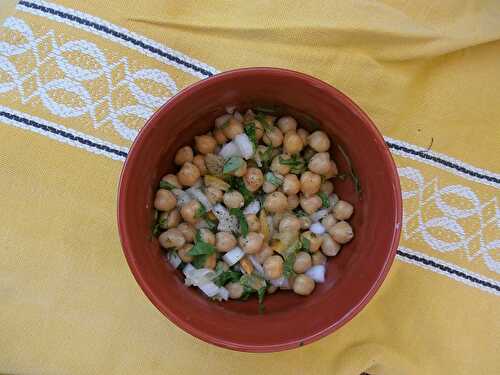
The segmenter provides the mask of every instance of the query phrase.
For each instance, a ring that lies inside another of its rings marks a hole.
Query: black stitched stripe
[[[111,29],[106,26],[59,10],[22,0],[18,3],[24,6],[30,8],[61,17],[61,18],[76,22],[83,25],[87,26],[99,31],[104,32],[127,42],[131,43],[159,56],[166,58],[171,61],[200,73],[208,77],[213,75],[213,73],[199,66],[193,64],[158,48],[130,36],[124,33]]]
[[[127,157],[127,153],[121,150],[116,149],[109,146],[97,143],[90,140],[50,126],[10,113],[4,111],[0,111],[0,117],[3,117],[21,123],[30,127],[40,129],[47,132],[66,138],[72,141],[77,142],[83,145],[87,146],[103,151],[117,155],[125,158]]]
[[[432,260],[412,254],[406,252],[402,250],[398,250],[397,253],[400,256],[436,269],[438,269],[443,272],[460,277],[461,278],[482,286],[496,290],[498,292],[500,292],[500,286],[467,274],[462,271],[453,268],[447,265],[442,264]]]
[[[433,155],[431,155],[424,151],[415,150],[407,147],[395,144],[390,142],[386,142],[387,146],[391,149],[402,151],[408,154],[414,155],[425,159],[430,160],[445,166],[474,177],[484,180],[500,184],[500,179],[495,177],[476,172],[468,169],[455,163],[448,161]]]

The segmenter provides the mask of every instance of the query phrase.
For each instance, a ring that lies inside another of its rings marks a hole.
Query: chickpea
[[[213,133],[214,135],[215,141],[216,139],[217,144],[221,145],[225,144],[228,140],[224,133],[221,129],[215,129]]]
[[[163,212],[160,216],[160,221],[164,224],[159,227],[166,228],[177,228],[179,224],[181,221],[181,217],[179,211],[175,209],[167,213],[168,212]]]
[[[327,151],[330,147],[330,140],[326,133],[322,131],[314,131],[308,138],[308,142],[309,146],[313,148],[315,151],[319,152],[323,152]]]
[[[301,138],[304,146],[308,145],[307,144],[307,139],[309,135],[309,132],[306,130],[302,128],[299,128],[297,131],[297,133]]]
[[[334,187],[332,182],[330,181],[326,181],[320,185],[320,191],[325,193],[328,195],[332,194],[334,190]]]
[[[313,266],[317,265],[321,265],[326,263],[327,259],[325,255],[321,252],[317,252],[312,254],[312,262]]]
[[[301,223],[299,218],[292,214],[286,214],[282,219],[279,224],[279,232],[299,232],[301,227]]]
[[[238,191],[235,190],[224,193],[223,197],[223,201],[225,205],[229,208],[240,208],[244,206],[244,198],[242,194]]]
[[[174,159],[175,163],[175,164],[180,166],[187,162],[191,162],[193,159],[193,151],[191,147],[189,146],[184,146],[179,149],[176,154]]]
[[[306,195],[311,195],[315,194],[320,191],[319,190],[321,185],[321,179],[320,175],[313,173],[309,171],[307,171],[302,174],[300,179],[301,187],[301,191]]]
[[[312,258],[310,254],[306,252],[303,251],[296,253],[296,257],[294,262],[293,267],[294,272],[299,273],[305,273],[312,265]]]
[[[187,242],[194,242],[195,237],[196,233],[196,229],[191,225],[185,222],[178,225],[177,229],[179,229],[182,233]]]
[[[264,207],[268,213],[277,213],[285,211],[287,208],[288,204],[286,196],[280,192],[276,191],[272,193],[267,195],[266,196],[264,202]]]
[[[264,181],[262,188],[263,191],[268,194],[273,192],[277,190],[277,186],[267,181]]]
[[[229,139],[234,139],[238,134],[242,134],[244,130],[243,126],[240,122],[233,118],[231,118],[228,124],[221,130],[223,130],[223,134]]]
[[[213,245],[215,245],[216,241],[216,238],[214,234],[207,228],[201,228],[200,230],[199,228],[200,237],[203,242]]]
[[[276,127],[273,127],[273,128],[265,133],[263,137],[263,142],[267,145],[271,145],[276,148],[277,147],[281,146],[283,142],[283,135],[280,129]]]
[[[327,256],[336,256],[339,251],[341,247],[341,245],[332,239],[332,237],[328,234],[326,233],[322,235],[323,241],[321,247],[322,253]]]
[[[320,236],[318,236],[313,233],[309,231],[306,231],[302,233],[302,237],[308,240],[309,242],[309,251],[312,253],[318,252],[323,241],[323,238]]]
[[[337,223],[337,219],[331,214],[330,214],[326,216],[321,220],[321,224],[325,227],[326,231],[328,231],[329,232],[333,226]]]
[[[333,213],[334,217],[338,220],[345,220],[349,219],[352,215],[354,209],[352,205],[345,201],[341,200],[337,202],[337,203],[333,208]]]
[[[330,169],[330,156],[328,152],[319,152],[321,153],[316,153],[310,160],[308,164],[308,169],[317,174],[321,175],[325,175]]]
[[[258,190],[262,185],[264,181],[264,177],[262,171],[258,168],[251,167],[253,168],[248,168],[247,172],[244,177],[244,181],[245,185],[249,191],[254,192]]]
[[[345,221],[340,221],[334,225],[329,232],[335,241],[341,244],[344,244],[350,241],[354,236],[353,230],[351,226]]]
[[[217,142],[216,140],[212,135],[206,134],[207,135],[196,136],[194,137],[195,141],[195,146],[196,148],[200,153],[205,155],[209,153],[214,153],[215,150],[217,146]]]
[[[283,142],[283,148],[286,153],[290,155],[292,155],[298,153],[303,149],[304,145],[301,138],[296,132],[290,131],[285,134]]]
[[[284,160],[288,160],[292,157],[286,154],[282,154],[273,158],[273,159],[270,166],[271,171],[278,174],[285,175],[289,173],[291,168],[287,165],[280,163],[280,159]]]
[[[179,182],[184,186],[193,186],[201,175],[199,170],[194,164],[190,162],[185,162],[187,163],[184,163],[177,175]]]
[[[303,274],[299,274],[295,279],[293,285],[293,291],[297,294],[305,296],[310,295],[313,291],[315,287],[315,283],[314,282],[309,276]]]
[[[203,176],[206,174],[207,174],[207,169],[204,156],[200,155],[196,155],[193,159],[192,163],[197,167],[200,172],[200,175]]]
[[[211,204],[215,204],[222,201],[223,197],[223,193],[222,190],[220,190],[212,186],[206,187],[205,194],[207,198]]]
[[[225,114],[220,116],[215,119],[215,127],[219,129],[225,125],[232,117],[231,114]]]
[[[275,214],[271,216],[272,224],[275,229],[278,229],[279,227],[279,225],[285,214],[283,213],[285,212],[278,212],[280,213],[275,213]]]
[[[232,233],[228,232],[218,232],[215,237],[216,238],[216,242],[215,244],[217,251],[222,252],[226,252],[232,249],[237,245],[237,241],[235,237]]]
[[[239,240],[239,244],[243,251],[248,254],[254,254],[258,252],[261,248],[263,244],[264,235],[260,233],[253,232],[249,232],[247,236],[245,237],[240,237]]]
[[[248,224],[249,230],[249,231],[254,232],[259,232],[261,228],[260,220],[259,219],[256,214],[246,214],[245,217]]]
[[[282,257],[278,255],[272,255],[265,260],[263,264],[264,272],[266,278],[271,279],[276,279],[281,277],[283,273],[283,267],[284,263]]]
[[[247,172],[247,163],[246,161],[242,161],[242,163],[240,167],[234,171],[229,174],[239,177],[243,177]]]
[[[337,176],[338,172],[337,166],[333,160],[330,160],[329,165],[330,163],[330,167],[327,173],[324,174],[324,177],[327,179]]]
[[[177,253],[179,257],[183,262],[188,263],[192,262],[193,261],[193,257],[189,255],[188,254],[188,253],[191,249],[193,246],[193,244],[191,244],[187,243],[178,250]]]
[[[307,216],[302,216],[298,219],[301,221],[301,229],[305,230],[309,228],[312,224],[312,219]]]
[[[225,285],[225,287],[229,293],[229,298],[234,299],[238,299],[242,296],[244,291],[244,287],[238,282],[231,282]]]
[[[216,264],[217,260],[216,255],[215,253],[208,255],[205,260],[203,267],[209,269],[215,269]]]
[[[263,264],[267,258],[268,258],[273,255],[274,251],[273,250],[268,244],[264,243],[264,244],[259,252],[254,255],[257,261],[261,264]]]
[[[176,175],[174,174],[168,174],[163,177],[162,178],[161,180],[169,183],[177,188],[181,189],[182,187],[179,182]]]
[[[304,197],[304,196],[300,198],[300,205],[305,212],[310,215],[317,211],[318,209],[322,207],[322,202],[321,198],[316,195],[312,195],[308,197]]]
[[[159,241],[161,246],[165,248],[170,248],[172,247],[177,248],[181,248],[185,243],[186,242],[184,237],[181,231],[175,228],[171,228],[173,229],[168,229],[167,231],[162,233],[158,238]]]
[[[194,224],[199,220],[196,216],[197,211],[200,209],[201,205],[198,201],[194,200],[191,200],[183,206],[182,205],[181,212],[180,212],[182,217],[187,223]]]
[[[298,207],[299,203],[299,199],[298,195],[294,194],[295,195],[288,195],[287,199],[288,205],[288,209],[291,210],[292,210]]]
[[[154,202],[154,206],[157,210],[162,211],[170,211],[176,206],[177,200],[175,196],[171,191],[164,189],[159,189],[156,194]]]
[[[301,185],[299,180],[297,176],[294,174],[288,174],[284,177],[283,182],[282,189],[285,194],[290,195],[295,195],[299,193]]]
[[[295,131],[297,127],[297,122],[293,117],[289,116],[284,116],[277,120],[277,125],[283,133],[286,133],[290,131]]]

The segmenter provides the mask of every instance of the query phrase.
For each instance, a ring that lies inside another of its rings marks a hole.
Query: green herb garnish
[[[267,285],[266,285],[257,290],[259,307],[259,312],[260,314],[264,313],[265,309],[264,303],[263,303],[267,288]]]
[[[350,159],[342,147],[338,144],[337,145],[337,146],[343,155],[343,156],[347,163],[349,168],[349,174],[353,181],[356,193],[360,195],[362,191],[360,182],[359,178],[355,172]]]
[[[241,275],[241,273],[231,270],[227,270],[229,271],[224,271],[219,274],[213,281],[218,287],[223,286],[230,282],[236,282],[240,279]]]
[[[232,176],[228,176],[226,179],[227,181],[230,185],[233,190],[237,190],[238,191],[243,195],[245,203],[245,205],[249,203],[254,200],[254,196],[252,192],[251,192],[247,189],[243,180],[241,177]]]
[[[309,252],[310,250],[310,240],[304,237],[302,237],[302,249],[304,249],[304,250]]]
[[[248,235],[249,229],[248,223],[242,210],[238,208],[230,208],[229,211],[230,214],[238,218],[239,222],[240,232],[243,237],[245,237]]]
[[[273,130],[273,126],[270,124],[269,123],[263,114],[259,113],[258,112],[255,116],[255,119],[259,121],[262,125],[264,127],[264,131],[267,132],[269,132]]]
[[[303,173],[306,169],[306,164],[304,160],[302,158],[295,154],[289,159],[284,159],[284,158],[280,156],[279,159],[280,164],[289,166],[290,168],[290,172],[294,174],[299,174]]]
[[[271,172],[267,172],[265,176],[266,181],[277,187],[281,186],[283,184],[283,180],[275,175]]]
[[[303,217],[308,216],[306,212],[303,210],[299,208],[294,209],[293,211],[297,217]]]
[[[223,171],[224,174],[228,174],[237,170],[242,167],[245,163],[245,161],[240,157],[235,157],[232,157],[224,164]]]
[[[244,130],[246,134],[249,138],[253,145],[254,153],[257,149],[257,146],[258,144],[256,136],[256,128],[255,123],[251,122],[246,124]]]
[[[198,230],[195,237],[195,243],[193,247],[189,250],[188,255],[193,256],[205,255],[209,255],[213,254],[216,250],[214,246],[210,244],[203,241],[200,230]]]
[[[325,192],[320,192],[316,194],[321,198],[322,204],[324,208],[329,208],[330,206],[330,204],[328,196]]]
[[[207,212],[205,208],[201,203],[200,205],[196,211],[195,214],[195,218],[204,218],[206,216]]]
[[[284,260],[283,273],[284,278],[288,278],[294,275],[295,275],[295,273],[293,269],[293,266],[295,261],[296,255],[295,253],[290,253],[292,254],[287,255]]]
[[[217,221],[212,220],[206,217],[205,216],[205,220],[208,226],[211,231],[215,231],[218,225]]]
[[[163,189],[172,190],[177,188],[176,186],[166,181],[162,180],[161,180],[159,184],[159,188]]]

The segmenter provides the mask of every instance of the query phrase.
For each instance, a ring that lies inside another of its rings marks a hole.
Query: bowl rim
[[[282,68],[270,67],[249,67],[230,70],[216,74],[208,78],[196,82],[183,89],[158,108],[141,129],[130,147],[128,154],[121,171],[117,193],[117,218],[118,230],[122,249],[129,267],[133,275],[143,292],[158,310],[177,326],[186,332],[208,343],[227,349],[246,352],[273,352],[291,349],[314,342],[340,328],[356,316],[368,303],[378,290],[385,279],[394,261],[399,243],[402,226],[402,199],[399,175],[392,155],[382,135],[373,122],[362,109],[341,91],[318,78],[296,71]],[[385,151],[382,156],[385,164],[390,169],[390,180],[393,185],[394,193],[392,197],[395,208],[395,225],[390,248],[378,277],[360,301],[339,320],[332,323],[321,330],[302,338],[299,343],[295,340],[276,344],[258,345],[240,344],[211,335],[194,327],[188,322],[179,317],[165,304],[156,296],[145,280],[140,269],[136,266],[128,235],[125,229],[126,218],[123,212],[125,205],[124,187],[127,180],[131,177],[129,165],[133,164],[145,138],[153,129],[153,124],[162,116],[163,112],[193,92],[222,79],[229,79],[233,76],[263,74],[276,74],[293,79],[300,79],[324,90],[333,96],[357,116],[372,134],[374,142]]]

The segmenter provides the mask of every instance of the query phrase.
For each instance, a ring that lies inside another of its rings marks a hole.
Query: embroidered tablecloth
[[[499,373],[500,215],[499,207],[500,95],[500,4],[497,0],[393,1],[166,1],[88,1],[60,0],[55,3],[21,0],[10,13],[4,0],[0,2],[5,17],[0,36],[0,374],[346,374],[489,374]],[[371,303],[345,327],[316,343],[291,351],[272,354],[244,354],[216,348],[187,335],[163,317],[143,295],[127,267],[120,246],[115,222],[117,181],[129,146],[146,119],[165,101],[185,86],[221,71],[244,66],[277,66],[302,71],[333,84],[356,101],[377,124],[396,160],[403,190],[404,226],[396,260],[388,278]]]

